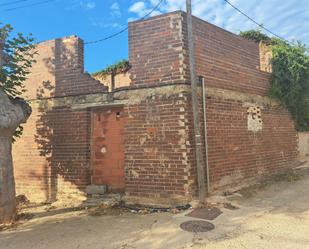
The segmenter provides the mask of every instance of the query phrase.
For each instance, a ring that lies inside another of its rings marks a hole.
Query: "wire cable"
[[[3,10],[5,11],[10,11],[18,9],[21,9],[34,6],[45,4],[47,3],[57,1],[55,0],[44,0],[46,1],[42,1],[31,4],[21,6],[17,7],[10,8],[6,9]]]
[[[16,0],[18,1],[14,1],[0,4],[0,8],[2,6],[6,6],[15,4],[28,1],[30,0]]]
[[[237,7],[227,0],[223,0],[233,8],[243,15],[254,23],[258,26],[271,34],[276,37],[285,41],[289,43],[291,43],[291,42],[284,38],[276,34],[269,29],[265,27],[261,24],[256,21],[241,10]]]
[[[113,34],[98,40],[90,41],[83,43],[86,45],[99,43],[110,39],[115,37],[128,30],[128,24],[126,27],[119,31]],[[148,17],[155,11],[156,11],[165,0],[160,0],[153,8],[153,9],[137,21],[145,20],[144,19]]]

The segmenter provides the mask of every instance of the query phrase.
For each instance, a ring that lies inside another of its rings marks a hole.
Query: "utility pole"
[[[198,188],[199,202],[204,203],[206,196],[205,174],[205,170],[204,166],[202,162],[203,155],[202,150],[201,136],[199,124],[199,106],[197,92],[197,79],[195,69],[194,46],[194,40],[192,24],[192,13],[191,0],[186,0],[187,16],[187,23],[188,39],[189,53],[190,75],[192,95],[192,108],[193,114],[195,146],[195,153],[197,173],[198,183]]]

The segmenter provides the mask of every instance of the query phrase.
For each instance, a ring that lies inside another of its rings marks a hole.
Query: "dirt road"
[[[274,184],[258,192],[253,198],[236,198],[235,202],[241,208],[236,210],[222,209],[223,214],[213,221],[215,228],[212,232],[195,234],[183,231],[178,227],[182,222],[193,219],[185,216],[186,212],[175,215],[168,213],[141,215],[129,213],[117,213],[110,215],[92,216],[85,212],[74,212],[62,214],[51,212],[41,215],[12,230],[0,232],[0,249],[7,249],[127,249],[190,249],[194,248],[219,249],[270,249],[302,249],[309,248],[309,175],[300,180],[292,182],[282,182]]]

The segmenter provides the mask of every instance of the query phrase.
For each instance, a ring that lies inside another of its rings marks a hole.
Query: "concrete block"
[[[94,195],[97,194],[102,195],[106,193],[107,187],[106,185],[88,185],[86,188],[86,193],[90,195]]]

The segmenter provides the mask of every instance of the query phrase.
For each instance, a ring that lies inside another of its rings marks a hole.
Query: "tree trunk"
[[[4,136],[3,137],[1,133],[0,140],[0,223],[7,223],[11,222],[14,218],[15,212],[15,184],[13,174],[12,160],[11,151],[11,143],[12,137]]]
[[[0,89],[0,224],[4,224],[9,223],[13,221],[15,216],[15,185],[12,161],[12,139],[14,132],[19,125],[27,120],[31,113],[31,108],[25,102],[20,99],[10,100],[4,92]]]

